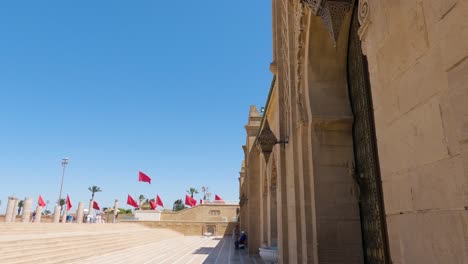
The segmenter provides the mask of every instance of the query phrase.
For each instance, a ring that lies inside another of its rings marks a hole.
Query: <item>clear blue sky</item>
[[[116,197],[124,204],[127,194],[143,194],[152,198],[159,193],[168,209],[176,198],[182,198],[189,187],[209,186],[211,191],[228,200],[238,200],[238,174],[243,156],[241,146],[245,141],[245,126],[250,103],[261,107],[265,102],[272,76],[268,69],[271,58],[271,1],[238,0],[234,1],[150,1],[82,0],[78,1],[1,1],[0,6],[0,197],[1,202],[0,213],[4,212],[8,195],[14,194],[20,198],[33,197],[35,204],[39,194],[52,203],[58,199],[61,175],[61,158],[69,157],[70,161],[65,178],[63,196],[69,193],[76,210],[77,201],[85,202],[86,208],[90,197],[88,186],[97,185],[104,190],[95,197],[102,207],[111,206]],[[136,182],[139,169],[154,178],[152,185]]]

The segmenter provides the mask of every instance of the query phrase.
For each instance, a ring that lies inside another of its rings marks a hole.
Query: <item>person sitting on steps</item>
[[[236,249],[244,249],[247,241],[247,237],[245,233],[245,231],[241,231],[241,236],[240,234],[239,240],[235,241],[235,245]]]

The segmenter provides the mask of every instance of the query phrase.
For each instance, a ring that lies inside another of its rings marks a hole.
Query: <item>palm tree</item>
[[[198,194],[198,190],[192,187],[186,192],[191,195],[192,199],[194,195],[194,194]]]
[[[179,199],[175,201],[173,205],[173,211],[177,211],[175,212],[182,210],[186,208],[182,201],[182,199]]]
[[[143,202],[146,198],[143,194],[140,194],[139,197],[139,203],[140,201],[139,205],[140,211],[142,208],[141,209]]]
[[[95,186],[92,186],[88,187],[88,190],[93,193],[92,194],[91,200],[94,200],[94,197],[95,193],[100,192],[101,192],[103,191],[99,188],[101,187]]]
[[[21,209],[22,209],[24,205],[24,201],[22,200],[20,200],[18,204],[18,215],[20,215]]]
[[[61,209],[60,214],[61,212],[61,215],[64,208],[65,203],[66,205],[66,200],[63,198],[61,198],[59,202],[60,207],[61,205]]]

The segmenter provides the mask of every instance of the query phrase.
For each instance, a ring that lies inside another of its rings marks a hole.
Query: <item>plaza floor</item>
[[[85,224],[81,225],[71,224],[0,224],[0,263],[5,264],[34,263],[69,263],[84,264],[94,263],[111,264],[124,263],[147,264],[151,263],[184,264],[188,263],[225,264],[259,264],[264,263],[257,257],[247,257],[246,250],[235,250],[230,236],[218,237],[184,236],[169,229],[152,229],[134,224]]]

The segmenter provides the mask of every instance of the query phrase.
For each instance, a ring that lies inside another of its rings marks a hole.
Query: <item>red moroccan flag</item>
[[[195,206],[196,206],[197,202],[197,200],[193,198],[189,197],[191,198],[192,205],[193,203],[192,207]]]
[[[66,203],[67,207],[67,211],[68,211],[72,208],[72,204],[70,199],[68,195],[67,194]]]
[[[158,194],[156,197],[156,205],[158,205],[162,207],[164,207],[163,203],[160,197],[159,196]]]
[[[93,209],[100,210],[100,208],[97,202],[95,201],[93,201]]]
[[[215,200],[218,201],[224,201],[221,197],[216,194],[215,196]]]
[[[42,207],[45,207],[46,205],[46,204],[43,199],[41,195],[39,195],[38,201],[38,205]]]
[[[139,174],[138,180],[141,182],[147,182],[151,184],[151,178],[147,175],[140,171]]]
[[[185,205],[187,205],[192,207],[196,205],[196,200],[187,195],[186,196],[185,201]]]
[[[135,200],[129,195],[128,194],[127,203],[127,204],[132,206],[136,208],[140,207],[139,206]]]
[[[152,210],[155,210],[157,207],[157,203],[153,201],[151,201],[149,202]]]

